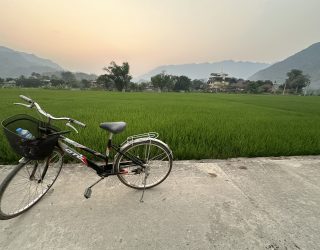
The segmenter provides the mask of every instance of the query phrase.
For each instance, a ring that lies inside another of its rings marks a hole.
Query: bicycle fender
[[[162,141],[158,139],[145,137],[143,138],[139,138],[125,142],[121,147],[120,149],[121,151],[128,146],[136,143],[144,142],[148,142],[153,141],[158,143],[162,145],[166,148],[167,148],[167,149],[172,157],[173,157],[173,155],[172,151],[168,145]]]

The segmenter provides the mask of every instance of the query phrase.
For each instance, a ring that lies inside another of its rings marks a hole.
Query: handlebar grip
[[[72,122],[83,127],[87,127],[85,126],[87,125],[81,122],[76,120],[72,120]]]
[[[19,97],[29,103],[33,103],[34,101],[31,99],[23,95],[19,95]]]

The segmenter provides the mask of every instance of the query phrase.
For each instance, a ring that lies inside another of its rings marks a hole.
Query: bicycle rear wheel
[[[171,170],[172,166],[172,154],[170,150],[161,143],[151,140],[147,140],[145,141],[135,142],[129,145],[122,150],[115,162],[116,169],[120,172],[117,176],[122,183],[129,187],[136,189],[148,189],[160,184],[162,182],[167,178]],[[143,162],[144,168],[132,162],[132,157],[136,158],[139,161]],[[126,161],[126,165],[122,166],[121,163]],[[146,172],[147,174],[147,178],[145,178]]]
[[[40,200],[49,190],[57,178],[61,170],[63,163],[63,156],[59,150],[54,150],[51,155],[43,160],[28,160],[25,162],[18,164],[9,174],[4,180],[0,186],[0,219],[4,220],[13,218],[28,210]]]

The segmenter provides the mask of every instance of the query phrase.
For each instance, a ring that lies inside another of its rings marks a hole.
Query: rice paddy
[[[39,117],[36,112],[20,106],[14,106],[12,102],[23,102],[18,96],[22,94],[28,96],[38,102],[44,110],[55,116],[67,116],[88,124],[85,129],[78,127],[79,134],[72,133],[69,137],[87,146],[104,153],[106,142],[106,132],[99,128],[99,123],[107,121],[127,121],[127,127],[124,132],[114,137],[116,143],[120,143],[130,135],[153,131],[159,132],[161,140],[165,141],[171,148],[175,159],[198,159],[267,156],[309,155],[320,154],[320,97],[256,95],[218,94],[194,93],[126,93],[99,91],[86,91],[27,89],[0,89],[0,120],[9,116],[21,113],[31,114],[35,117]],[[14,163],[19,157],[12,152],[1,130],[0,135],[0,163]],[[69,129],[61,122],[56,124],[63,130]]]

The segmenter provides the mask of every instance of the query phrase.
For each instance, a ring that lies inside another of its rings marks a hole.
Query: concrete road
[[[268,158],[192,161],[175,162],[172,173],[165,182],[145,194],[144,203],[139,202],[141,192],[126,187],[114,177],[110,178],[94,187],[91,199],[87,200],[83,197],[83,190],[97,179],[94,173],[89,169],[75,165],[66,165],[53,188],[38,204],[26,213],[14,219],[0,222],[0,249],[152,249],[300,249],[320,249],[320,156],[307,157]],[[0,170],[0,180],[4,177],[7,168],[3,166]]]

